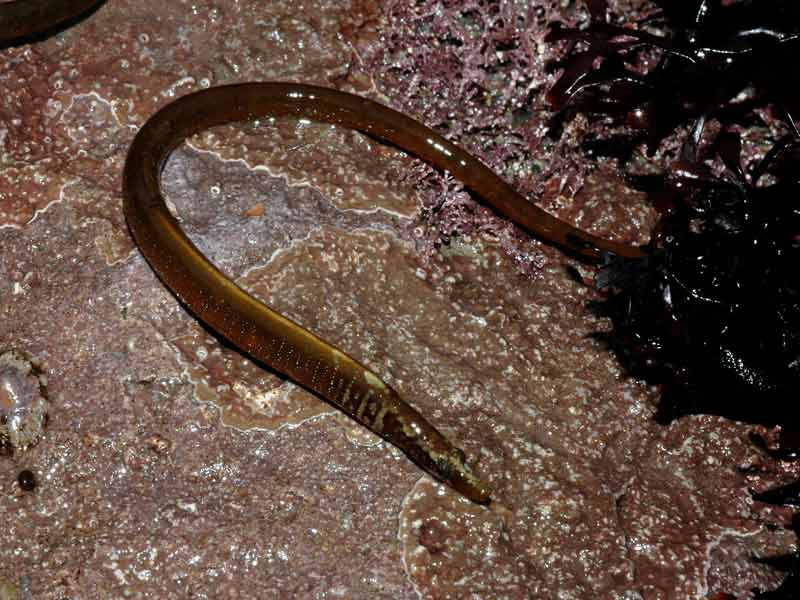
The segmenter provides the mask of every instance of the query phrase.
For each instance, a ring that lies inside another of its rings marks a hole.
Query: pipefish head
[[[437,471],[434,475],[471,501],[484,506],[491,504],[491,488],[474,474],[466,463],[464,452],[457,448],[453,448],[449,453],[437,456],[435,462]]]

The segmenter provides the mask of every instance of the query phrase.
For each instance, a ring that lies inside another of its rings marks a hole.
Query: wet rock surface
[[[120,177],[128,144],[139,125],[168,100],[208,85],[257,79],[301,80],[363,93],[416,115],[470,148],[524,191],[541,194],[541,205],[587,228],[622,239],[645,240],[653,217],[605,166],[586,162],[569,136],[550,142],[537,106],[552,75],[545,72],[544,24],[560,12],[554,3],[508,2],[498,12],[475,3],[399,2],[133,2],[118,0],[57,38],[0,52],[2,155],[0,166],[0,352],[14,348],[35,363],[47,382],[49,421],[39,442],[0,458],[0,591],[23,598],[97,598],[122,596],[162,598],[699,598],[722,590],[745,597],[752,587],[775,588],[782,576],[749,558],[788,552],[796,539],[782,529],[789,512],[752,502],[747,487],[761,490],[796,476],[749,445],[747,426],[712,417],[689,417],[662,428],[652,420],[656,392],[624,376],[614,358],[587,335],[608,326],[584,308],[591,293],[565,274],[565,258],[495,217],[446,178],[359,134],[326,126],[285,121],[226,127],[198,135],[171,157],[162,179],[166,195],[193,241],[235,280],[274,307],[373,367],[461,447],[496,493],[491,509],[479,508],[428,478],[402,455],[297,386],[232,350],[188,315],[151,272],[128,236],[121,210]],[[511,62],[482,53],[479,31],[490,31]],[[34,491],[21,491],[16,475],[25,468],[37,477]],[[528,71],[512,79],[499,76],[523,57]],[[454,42],[440,46],[420,42],[448,35]]]

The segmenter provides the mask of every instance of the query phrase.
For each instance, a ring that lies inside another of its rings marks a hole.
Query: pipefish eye
[[[446,481],[449,480],[451,475],[453,471],[453,466],[451,457],[445,456],[441,456],[436,458],[435,462],[438,473],[441,478]]]
[[[436,463],[437,469],[441,475],[445,480],[449,480],[456,474],[467,469],[466,464],[466,456],[463,450],[456,447],[451,450],[450,454],[441,456],[436,458]]]

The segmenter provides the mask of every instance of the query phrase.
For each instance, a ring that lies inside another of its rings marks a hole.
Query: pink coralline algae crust
[[[372,204],[369,208],[342,210],[309,183],[295,183],[287,189],[284,177],[266,177],[262,169],[253,171],[247,164],[262,151],[255,147],[247,158],[220,160],[208,152],[181,151],[168,163],[164,178],[165,190],[177,213],[188,220],[187,231],[218,265],[232,275],[241,274],[248,264],[255,266],[267,260],[274,254],[307,237],[320,226],[332,226],[348,230],[368,227],[387,230],[397,222],[397,211],[408,211],[407,198],[398,201],[399,207],[391,201],[397,194],[383,181],[379,194],[369,194],[365,191],[378,186],[369,173],[375,169],[365,165],[366,173],[358,173],[351,185],[347,186],[348,197],[359,196],[369,197]],[[221,407],[223,423],[236,427],[274,429],[333,411],[331,407],[234,351],[221,347],[216,339],[201,331],[185,334],[168,323],[162,323],[164,335],[172,339],[184,358],[187,373],[195,384],[197,399]],[[319,302],[304,293],[306,283],[299,277],[290,293],[311,308],[319,309]],[[250,289],[252,276],[245,274],[239,283]],[[329,171],[335,176],[340,170],[338,166]],[[317,261],[304,257],[313,268]],[[343,197],[341,192],[332,194],[333,199]],[[346,152],[349,145],[343,144],[340,152]],[[389,209],[375,211],[376,205]],[[356,139],[356,147],[364,145]]]
[[[220,344],[218,340],[202,331],[194,331],[184,336],[172,340],[182,356],[187,375],[194,386],[194,398],[199,402],[210,403],[220,408],[222,424],[241,429],[256,429],[274,430],[287,425],[294,425],[333,410],[317,398],[270,372],[261,365]]]
[[[514,265],[491,247],[462,243],[448,247],[446,260],[438,259],[429,270],[417,266],[412,254],[390,238],[364,233],[353,236],[321,232],[279,255],[264,268],[251,270],[243,283],[272,305],[347,349],[374,330],[387,332],[376,346],[362,344],[362,359],[375,366],[414,403],[445,425],[455,410],[472,416],[456,435],[496,490],[496,511],[487,513],[425,479],[407,499],[401,518],[400,532],[408,574],[424,596],[457,598],[492,590],[495,598],[548,597],[562,589],[568,598],[649,588],[654,597],[666,597],[678,590],[689,598],[705,592],[706,555],[728,536],[752,537],[759,552],[767,552],[771,540],[740,515],[749,511],[740,482],[722,491],[722,502],[711,501],[697,489],[720,490],[731,474],[729,445],[721,449],[701,438],[701,448],[683,447],[684,431],[659,443],[647,403],[628,405],[623,398],[638,395],[633,389],[608,395],[588,382],[585,363],[595,353],[587,342],[566,352],[558,350],[557,332],[529,332],[525,324],[571,321],[559,299],[569,291],[567,278],[547,277],[552,289],[518,293],[502,273],[514,273]],[[766,569],[751,565],[749,574],[738,570],[742,590],[765,575]],[[513,398],[529,398],[530,406],[519,405],[516,413],[498,408]],[[393,309],[370,326],[370,317],[388,304]],[[534,388],[521,373],[543,373]],[[322,308],[308,306],[307,298],[327,298]],[[505,367],[506,380],[497,380],[488,374]],[[459,347],[459,360],[444,358]],[[653,463],[638,474],[637,462]],[[503,333],[498,339],[483,328]],[[569,326],[580,331],[578,319]],[[519,320],[502,322],[510,314]],[[476,449],[475,437],[485,441]],[[489,298],[480,291],[494,290]],[[406,324],[413,314],[413,329]]]
[[[548,66],[555,56],[544,42],[548,24],[557,19],[571,22],[586,15],[572,3],[566,10],[560,1],[485,3],[470,0],[461,2],[392,2],[386,13],[386,26],[378,29],[376,43],[362,43],[358,49],[379,88],[393,105],[443,132],[475,154],[543,208],[568,218],[576,210],[574,194],[581,188],[590,168],[588,161],[577,158],[584,126],[580,120],[571,123],[564,135],[557,139],[549,138],[551,114],[544,104],[544,92],[555,79]],[[453,236],[483,230],[498,237],[522,270],[532,274],[542,262],[524,235],[520,236],[506,223],[474,205],[458,186],[444,187],[427,176],[427,171],[412,170],[403,178],[419,188],[423,203],[419,248],[428,255]],[[618,229],[620,223],[645,224],[652,219],[641,203],[632,211],[610,203],[603,208],[609,219],[585,223],[587,230],[641,243],[647,239],[647,228]]]
[[[192,146],[226,160],[240,160],[246,165],[258,165],[260,169],[285,177],[289,184],[310,187],[320,192],[337,208],[370,211],[380,208],[404,216],[411,216],[416,212],[417,206],[414,187],[402,181],[393,171],[399,163],[406,168],[417,163],[399,151],[373,141],[359,133],[325,124],[302,122],[292,119],[266,119],[240,127],[224,127],[195,136],[191,141]],[[354,164],[360,165],[357,170],[348,167]]]
[[[624,377],[612,356],[587,336],[606,325],[584,309],[591,293],[564,274],[563,257],[498,219],[450,180],[364,136],[326,126],[266,121],[202,133],[176,152],[163,174],[165,192],[190,237],[241,285],[374,368],[459,445],[496,492],[491,509],[478,508],[425,476],[407,458],[296,386],[227,347],[194,320],[158,281],[131,243],[121,212],[120,175],[128,144],[138,125],[172,98],[204,86],[252,79],[305,81],[358,91],[422,118],[474,152],[544,206],[587,228],[623,239],[646,239],[650,213],[614,174],[612,162],[596,168],[578,152],[583,124],[577,119],[559,140],[547,139],[540,98],[556,74],[546,72],[545,24],[556,17],[571,23],[586,16],[572,4],[408,1],[182,2],[115,0],[74,28],[46,41],[0,52],[0,249],[0,349],[17,348],[37,359],[47,379],[50,417],[42,439],[25,451],[1,458],[0,591],[23,598],[358,598],[404,600],[423,598],[695,598],[723,590],[745,597],[750,587],[775,588],[781,575],[749,559],[789,551],[795,537],[783,531],[788,511],[751,502],[746,488],[764,489],[796,475],[786,463],[774,463],[748,444],[746,426],[706,417],[686,418],[664,429],[651,420],[656,392]],[[23,494],[14,482],[23,468],[36,473],[36,491]]]

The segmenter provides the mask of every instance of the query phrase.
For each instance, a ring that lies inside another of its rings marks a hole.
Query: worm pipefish
[[[202,320],[241,349],[314,392],[404,452],[417,466],[478,504],[490,503],[490,489],[471,472],[461,452],[376,374],[351,357],[249,295],[214,266],[186,236],[166,205],[160,189],[160,175],[169,155],[184,139],[207,128],[266,116],[303,118],[358,130],[387,141],[457,177],[496,210],[539,237],[589,261],[598,261],[603,250],[630,257],[641,254],[636,248],[594,237],[561,221],[528,202],[478,160],[422,124],[374,101],[331,89],[294,83],[261,82],[220,86],[189,94],[162,108],[142,126],[129,149],[123,175],[124,209],[129,227],[141,251],[163,282]]]

